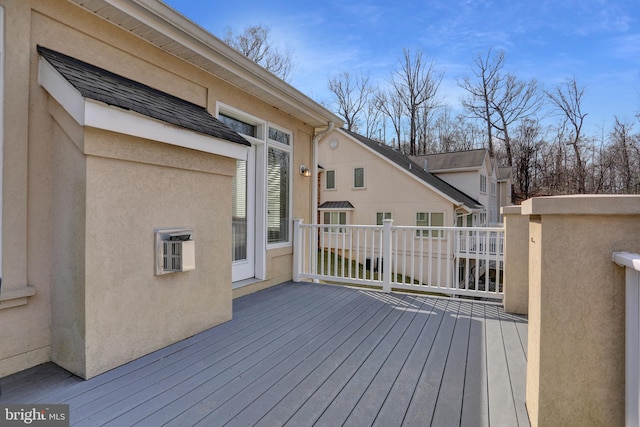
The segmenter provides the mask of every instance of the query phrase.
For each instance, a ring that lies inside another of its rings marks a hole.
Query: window
[[[326,172],[325,189],[329,190],[333,190],[336,189],[336,184],[335,180],[336,176],[335,170],[327,170]]]
[[[238,133],[256,138],[258,138],[258,126],[251,124],[239,119],[230,116],[219,112],[219,120]]]
[[[268,244],[288,243],[290,240],[291,186],[291,149],[289,145],[291,135],[285,131],[269,127],[269,133],[267,159],[267,240]],[[278,139],[271,139],[272,135]],[[281,135],[285,134],[286,138]]]
[[[465,214],[461,214],[457,216],[456,221],[456,226],[459,227],[472,227],[473,225],[473,215],[471,214],[463,215]]]
[[[390,212],[379,212],[377,213],[376,214],[376,225],[383,225],[383,220],[388,219],[392,219],[392,213]]]
[[[484,175],[480,175],[480,192],[482,193],[486,193],[487,191],[487,177]]]
[[[364,168],[355,168],[354,171],[354,188],[363,188],[365,187],[364,180]]]
[[[330,225],[346,225],[346,212],[338,212],[324,211],[324,219],[323,223]],[[341,233],[345,232],[345,229],[341,227],[325,227],[324,230],[326,232],[337,232]]]
[[[487,224],[487,213],[485,209],[484,209],[478,214],[478,218],[477,222],[478,226],[486,226]]]
[[[440,227],[444,226],[444,213],[417,212],[416,215],[416,227]],[[419,238],[419,236],[429,236],[431,232],[431,237],[442,237],[443,235],[442,230],[417,230],[416,234]]]
[[[491,195],[494,196],[496,195],[496,184],[497,183],[493,182],[491,184]]]

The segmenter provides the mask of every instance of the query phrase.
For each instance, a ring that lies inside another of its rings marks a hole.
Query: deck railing
[[[388,293],[392,288],[408,290],[420,290],[453,295],[478,296],[501,300],[503,296],[504,279],[504,229],[484,227],[431,227],[393,226],[393,220],[385,220],[383,226],[361,225],[319,225],[303,224],[301,220],[294,220],[294,280],[309,279],[379,287]]]
[[[626,301],[625,354],[625,369],[626,387],[625,394],[626,426],[638,426],[640,421],[640,254],[625,252],[615,252],[612,261],[625,268],[625,280],[626,284],[625,297]]]

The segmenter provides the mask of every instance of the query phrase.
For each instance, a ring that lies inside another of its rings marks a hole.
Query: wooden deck
[[[288,283],[235,300],[233,320],[84,382],[50,363],[0,379],[0,403],[70,403],[72,425],[146,426],[237,425],[400,426],[529,426],[524,402],[526,365],[527,321],[525,317],[505,314],[499,306],[459,299],[426,297],[417,295],[389,294],[329,285]]]

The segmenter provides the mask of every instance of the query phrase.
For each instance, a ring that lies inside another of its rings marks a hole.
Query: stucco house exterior
[[[487,149],[476,149],[462,151],[432,154],[417,156],[411,156],[411,159],[429,171],[477,200],[484,206],[485,210],[481,215],[478,225],[492,225],[502,222],[500,211],[502,207],[511,205],[511,169],[507,167],[498,167],[495,158],[491,158]]]
[[[0,377],[50,360],[79,376],[89,378],[232,318],[232,298],[292,279],[291,218],[312,219],[315,212],[313,179],[298,173],[299,166],[313,164],[315,146],[329,124],[342,125],[338,117],[157,0],[0,0],[0,106],[1,259],[0,316]]]
[[[320,193],[319,206],[319,223],[332,224],[382,224],[383,219],[393,219],[395,225],[420,226],[438,226],[471,225],[471,219],[481,214],[483,207],[478,200],[428,171],[405,155],[388,146],[345,129],[335,129],[319,142],[318,161],[322,169],[319,180]]]

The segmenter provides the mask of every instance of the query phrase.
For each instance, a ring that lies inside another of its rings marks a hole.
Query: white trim
[[[5,55],[4,48],[4,7],[0,5],[0,289],[3,269],[2,256],[2,249],[3,243],[2,236],[3,206],[3,182],[4,140],[4,59]]]
[[[221,113],[225,115],[236,119],[257,127],[257,136],[254,136],[242,134],[243,138],[244,137],[252,143],[263,144],[265,141],[268,134],[266,121],[255,116],[249,114],[226,104],[219,102],[216,105],[216,117],[218,117]]]
[[[236,143],[198,133],[133,112],[92,100],[85,100],[85,126],[135,136],[168,144],[232,158],[239,160],[246,160],[249,147]]]
[[[247,58],[199,26],[183,16],[167,5],[157,0],[106,0],[107,6],[92,9],[86,0],[71,0],[80,6],[112,23],[128,28],[133,27],[132,34],[146,33],[145,39],[161,49],[194,64],[212,74],[234,85],[304,121],[320,127],[328,121],[333,121],[342,125],[343,121],[318,103]],[[141,23],[146,29],[139,29],[131,20]],[[174,43],[166,43],[167,37]],[[189,52],[197,54],[196,59]]]
[[[248,147],[243,145],[206,135],[151,118],[129,110],[111,106],[101,102],[85,98],[44,59],[40,57],[39,66],[39,83],[72,117],[80,125],[138,137],[177,146],[246,161]]]

